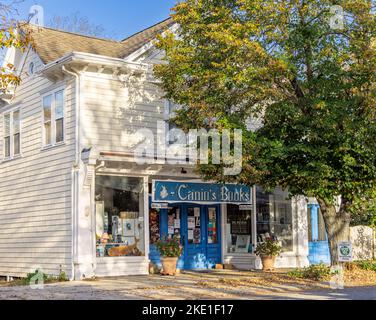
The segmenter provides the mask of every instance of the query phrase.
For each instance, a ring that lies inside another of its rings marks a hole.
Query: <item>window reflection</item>
[[[144,255],[145,248],[144,241],[144,220],[143,197],[143,180],[140,178],[118,177],[110,176],[96,176],[96,225],[97,257],[104,257],[133,256],[140,256]]]
[[[268,237],[280,242],[283,252],[293,251],[292,215],[292,203],[291,199],[288,199],[288,192],[278,188],[272,193],[264,192],[261,188],[257,187],[257,198],[256,205],[257,209],[256,213],[257,223],[257,234],[258,242],[264,242]]]

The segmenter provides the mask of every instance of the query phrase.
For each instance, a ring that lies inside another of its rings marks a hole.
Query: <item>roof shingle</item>
[[[46,64],[55,61],[64,56],[72,52],[81,52],[94,54],[117,58],[123,58],[139,49],[144,45],[151,41],[159,34],[174,24],[173,20],[169,18],[126,39],[120,42],[116,41],[91,37],[73,33],[43,27],[29,26],[31,28],[34,48],[42,60]]]

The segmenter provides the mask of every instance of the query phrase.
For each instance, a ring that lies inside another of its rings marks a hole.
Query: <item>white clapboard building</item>
[[[156,134],[158,123],[165,123],[167,128],[172,106],[165,98],[152,74],[154,64],[162,62],[163,54],[152,45],[157,35],[176,26],[168,19],[121,41],[105,40],[36,26],[32,26],[34,47],[24,52],[9,50],[6,59],[15,65],[22,78],[21,84],[1,96],[0,121],[0,276],[21,277],[37,269],[49,274],[59,274],[63,269],[72,280],[95,276],[148,275],[150,263],[161,264],[155,244],[160,237],[179,235],[184,245],[184,253],[179,262],[179,268],[186,269],[212,268],[217,264],[231,264],[240,269],[260,268],[260,262],[253,252],[257,244],[269,237],[275,237],[283,245],[283,252],[277,261],[277,267],[302,267],[308,264],[307,206],[304,200],[299,198],[287,199],[287,193],[278,189],[273,193],[267,193],[260,189],[233,185],[221,186],[200,181],[192,165],[167,163],[159,160],[146,164],[137,164],[133,152],[140,142],[139,129],[149,129]],[[220,193],[225,190],[234,197],[212,201],[199,194]],[[247,192],[248,198],[237,197],[238,192]]]

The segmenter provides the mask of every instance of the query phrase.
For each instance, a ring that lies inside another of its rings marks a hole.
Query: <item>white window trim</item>
[[[2,156],[3,162],[9,161],[23,157],[22,156],[22,108],[18,105],[4,112],[1,120],[2,120],[3,131],[2,134],[2,146],[3,144]],[[19,140],[20,148],[20,153],[15,155],[14,154],[14,133],[13,116],[14,112],[18,112],[17,111],[19,112],[19,128],[20,142]],[[5,115],[9,115],[8,114],[10,115],[10,156],[5,156],[5,142],[4,144],[5,138]]]
[[[172,129],[170,125],[169,120],[175,117],[175,113],[173,112],[171,112],[171,107],[172,103],[170,100],[166,99],[164,101],[164,113],[165,131],[165,136],[166,146],[169,146],[175,144],[171,142],[169,138],[169,130],[171,130]]]
[[[66,99],[66,90],[65,86],[55,87],[54,89],[44,93],[41,97],[41,118],[42,140],[42,150],[46,150],[52,148],[63,145],[65,145],[66,139],[66,104],[67,106]],[[56,116],[55,112],[56,102],[55,97],[56,93],[62,91],[63,91],[63,141],[59,142],[56,142]],[[51,107],[51,144],[46,144],[45,141],[46,136],[45,131],[44,110],[43,101],[47,96],[52,96]]]

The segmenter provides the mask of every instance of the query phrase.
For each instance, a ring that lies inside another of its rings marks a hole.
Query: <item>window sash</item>
[[[11,141],[10,136],[4,138],[4,154],[5,158],[9,158],[11,155],[11,151],[10,149],[11,145]]]
[[[4,158],[11,158],[20,155],[21,151],[21,128],[20,110],[14,110],[4,115]]]
[[[16,133],[18,134],[14,134],[13,139],[13,153],[16,157],[16,155],[20,155],[20,133]]]
[[[50,146],[54,145],[58,143],[64,142],[65,135],[64,106],[64,90],[60,90],[48,95],[43,98],[43,116],[44,144],[46,146]]]
[[[11,115],[12,114],[8,113],[4,115],[4,136],[6,137],[10,136],[11,126]]]

